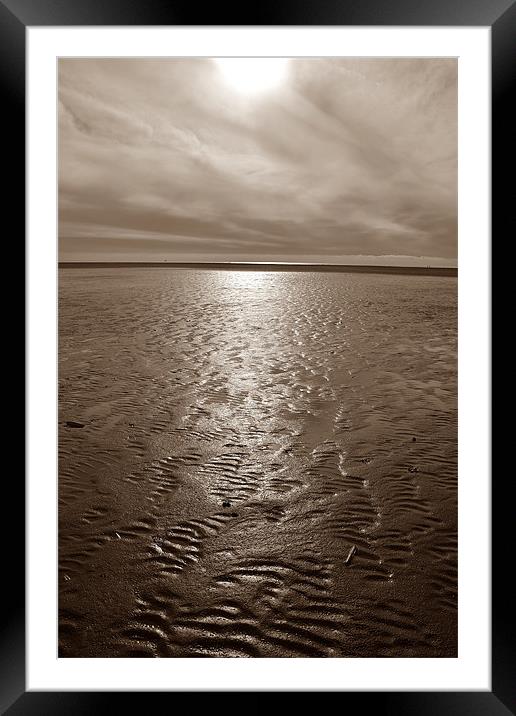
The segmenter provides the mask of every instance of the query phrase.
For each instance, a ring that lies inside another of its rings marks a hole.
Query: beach
[[[59,657],[457,657],[457,277],[430,273],[264,269],[79,266],[59,269],[59,508]]]

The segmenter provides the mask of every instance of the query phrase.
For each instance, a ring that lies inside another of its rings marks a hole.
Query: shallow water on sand
[[[176,656],[294,657],[457,656],[457,371],[457,282],[454,278],[384,275],[117,268],[59,270],[59,656],[89,657]]]

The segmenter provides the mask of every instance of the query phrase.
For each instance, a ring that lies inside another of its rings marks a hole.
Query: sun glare
[[[237,91],[243,94],[255,94],[272,89],[280,85],[286,78],[288,66],[288,59],[280,58],[219,58],[215,61],[227,84]]]

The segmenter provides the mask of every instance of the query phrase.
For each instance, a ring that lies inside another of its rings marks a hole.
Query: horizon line
[[[314,270],[323,271],[376,272],[374,271],[413,273],[427,275],[431,272],[438,272],[442,275],[458,275],[458,266],[420,265],[364,264],[346,264],[272,261],[213,261],[205,262],[195,261],[179,262],[164,260],[162,261],[58,261],[58,268],[72,268],[147,267],[162,267],[192,269],[190,268],[217,269],[252,269],[257,268],[273,270],[289,269],[294,270]]]

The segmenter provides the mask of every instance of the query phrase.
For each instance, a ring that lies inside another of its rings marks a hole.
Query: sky
[[[457,265],[457,65],[455,59],[291,59],[276,68],[265,60],[232,60],[238,81],[231,80],[216,61],[206,58],[69,59],[59,59],[59,257],[61,261],[283,261],[299,262]]]

